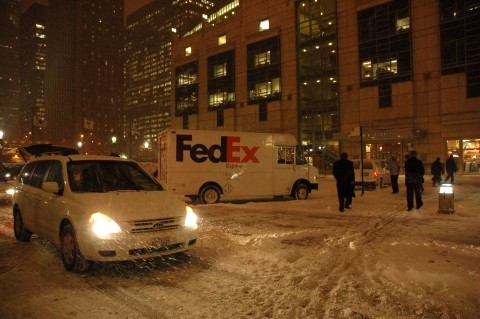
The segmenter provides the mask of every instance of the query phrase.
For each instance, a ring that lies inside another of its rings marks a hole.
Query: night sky
[[[130,14],[152,1],[153,0],[124,0],[125,14],[126,16]],[[37,2],[43,4],[48,4],[48,0],[22,0],[23,8],[25,10],[29,8],[32,3]]]

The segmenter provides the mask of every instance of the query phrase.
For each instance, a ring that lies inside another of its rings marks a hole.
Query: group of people
[[[345,209],[350,209],[355,192],[355,179],[354,166],[352,161],[348,160],[348,154],[344,152],[341,155],[340,159],[333,164],[333,175],[336,181],[337,192],[339,203],[339,211],[343,213]],[[417,158],[417,152],[413,150],[405,160],[405,180],[407,199],[407,210],[410,211],[414,208],[414,199],[415,201],[417,210],[423,206],[422,196],[425,170],[423,162]],[[450,183],[454,184],[454,174],[458,169],[452,154],[445,162],[445,169],[438,156],[431,166],[432,182],[432,186],[441,185],[442,181],[442,177],[446,169],[447,175],[444,182],[450,181]],[[389,165],[391,181],[392,194],[399,193],[398,179],[400,172],[400,165],[396,157],[392,157]]]

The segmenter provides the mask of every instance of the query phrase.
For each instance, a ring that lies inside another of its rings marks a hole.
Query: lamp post
[[[117,138],[116,136],[112,136],[111,138],[112,146],[112,153],[116,153],[116,146]]]
[[[3,164],[4,142],[3,138],[4,136],[4,132],[0,130],[0,180],[4,181],[4,175],[5,177]]]

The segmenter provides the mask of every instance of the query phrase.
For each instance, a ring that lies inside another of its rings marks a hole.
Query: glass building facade
[[[330,171],[330,164],[338,158],[339,144],[331,136],[339,130],[338,73],[336,7],[336,0],[307,0],[296,2],[297,49],[298,95],[298,124],[300,140],[306,154],[310,154],[316,166],[323,172]]]

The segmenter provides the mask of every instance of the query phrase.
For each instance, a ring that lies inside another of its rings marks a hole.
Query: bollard
[[[454,200],[453,185],[451,184],[443,184],[440,186],[439,197],[439,206],[438,213],[445,213],[452,214],[455,212],[454,205]]]

